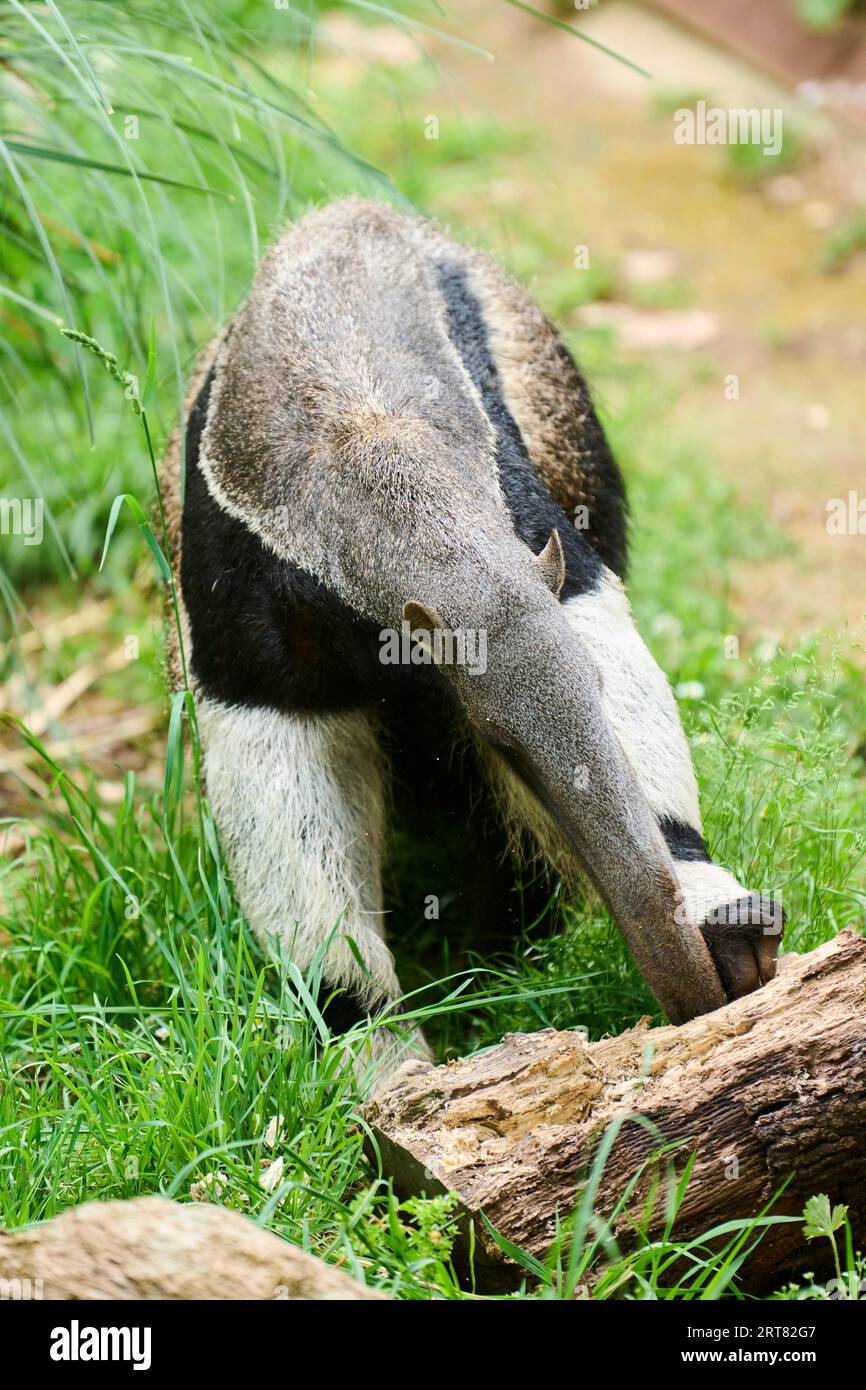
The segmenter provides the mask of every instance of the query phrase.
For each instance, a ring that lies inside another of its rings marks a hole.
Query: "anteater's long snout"
[[[516,607],[487,615],[485,668],[455,664],[445,669],[469,718],[481,736],[539,802],[612,913],[646,981],[672,1021],[680,1022],[723,1005],[726,996],[699,928],[678,912],[678,883],[671,854],[633,770],[602,708],[599,672],[588,649],[569,626],[555,597],[544,590]],[[413,624],[433,630],[442,619],[412,603],[406,609]]]

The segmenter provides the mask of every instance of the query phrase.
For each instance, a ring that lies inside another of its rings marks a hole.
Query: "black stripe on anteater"
[[[664,817],[659,820],[659,825],[673,858],[680,861],[710,861],[705,842],[699,831],[684,823],[676,821],[668,817]]]
[[[384,670],[378,658],[378,629],[357,614],[310,574],[275,556],[252,531],[221,508],[210,495],[198,461],[213,378],[212,369],[188,416],[186,440],[186,487],[182,525],[181,587],[191,629],[193,673],[207,695],[230,704],[267,706],[286,712],[334,712],[364,706],[379,694]]]
[[[592,451],[591,475],[601,481],[589,509],[589,525],[585,534],[577,530],[536,472],[515,419],[506,404],[499,372],[490,346],[482,306],[468,284],[464,270],[456,263],[446,262],[438,266],[438,285],[445,301],[449,334],[478,392],[497,436],[497,461],[501,487],[518,535],[536,554],[544,547],[552,529],[558,529],[565,553],[567,577],[561,595],[562,600],[593,589],[600,573],[599,559],[622,577],[626,562],[625,500],[622,480],[591,406],[587,406],[588,394],[564,345],[560,346],[575,375],[575,406],[584,416],[581,437],[582,449]]]

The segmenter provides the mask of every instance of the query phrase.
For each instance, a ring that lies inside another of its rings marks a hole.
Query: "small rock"
[[[670,251],[634,249],[625,252],[622,259],[622,268],[625,278],[633,284],[656,284],[669,278],[675,273],[675,258]]]
[[[830,421],[830,413],[825,405],[818,403],[810,403],[804,407],[804,420],[807,427],[817,431],[824,431],[828,428]]]
[[[190,1194],[193,1201],[206,1203],[211,1202],[220,1202],[228,1190],[228,1178],[224,1171],[206,1174],[203,1178],[191,1183]]]
[[[645,312],[635,310],[622,303],[598,303],[585,305],[578,314],[579,322],[589,327],[614,328],[623,347],[632,349],[655,350],[667,348],[691,349],[705,345],[720,335],[719,321],[716,315],[702,310]]]
[[[804,219],[810,226],[818,230],[825,230],[832,226],[836,218],[835,210],[831,204],[821,201],[813,201],[804,205],[802,211]]]
[[[773,201],[783,205],[790,205],[802,201],[805,191],[802,181],[792,175],[779,175],[768,180],[765,186],[767,194]]]

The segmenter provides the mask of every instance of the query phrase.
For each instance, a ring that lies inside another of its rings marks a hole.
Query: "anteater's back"
[[[352,499],[362,487],[398,541],[423,524],[428,547],[450,527],[515,526],[537,551],[558,519],[546,504],[551,498],[572,522],[577,506],[586,507],[586,537],[613,570],[624,566],[624,510],[620,480],[577,372],[564,346],[529,297],[484,256],[450,240],[433,224],[373,203],[348,199],[311,213],[288,231],[263,262],[251,293],[218,350],[215,373],[210,383],[203,466],[210,491],[229,509],[260,515],[259,532],[276,550],[344,589],[349,555]]]

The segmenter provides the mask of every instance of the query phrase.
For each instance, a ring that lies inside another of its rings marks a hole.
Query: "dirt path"
[[[490,219],[489,240],[508,256],[510,227],[529,218],[567,274],[577,245],[646,276],[666,266],[688,289],[688,307],[679,319],[608,303],[575,313],[575,319],[617,320],[625,308],[623,352],[641,351],[676,398],[670,418],[677,430],[707,442],[707,466],[732,481],[742,502],[760,506],[791,543],[781,557],[749,565],[733,596],[748,640],[773,635],[790,642],[817,627],[863,637],[866,606],[866,535],[833,535],[827,530],[828,502],[856,492],[866,515],[866,430],[863,420],[866,373],[866,253],[833,275],[816,268],[830,228],[843,224],[866,194],[866,143],[802,105],[791,94],[652,12],[613,0],[583,18],[586,31],[652,71],[649,82],[576,40],[491,0],[467,0],[447,22],[496,55],[492,65],[442,52],[443,63],[463,80],[458,103],[467,113],[492,113],[508,128],[528,129],[534,138],[508,153],[507,178],[491,187],[454,194],[454,210],[465,220]],[[715,105],[782,107],[786,131],[798,125],[809,153],[795,168],[749,187],[725,172],[723,150],[674,143],[672,111],[686,98],[701,95]],[[452,78],[440,89],[443,118],[456,107],[455,84]],[[738,399],[725,394],[726,377],[738,377]],[[539,272],[539,294],[552,272],[549,265]],[[653,349],[627,344],[657,339]],[[662,253],[642,260],[631,252]],[[670,345],[678,337],[692,349]]]

